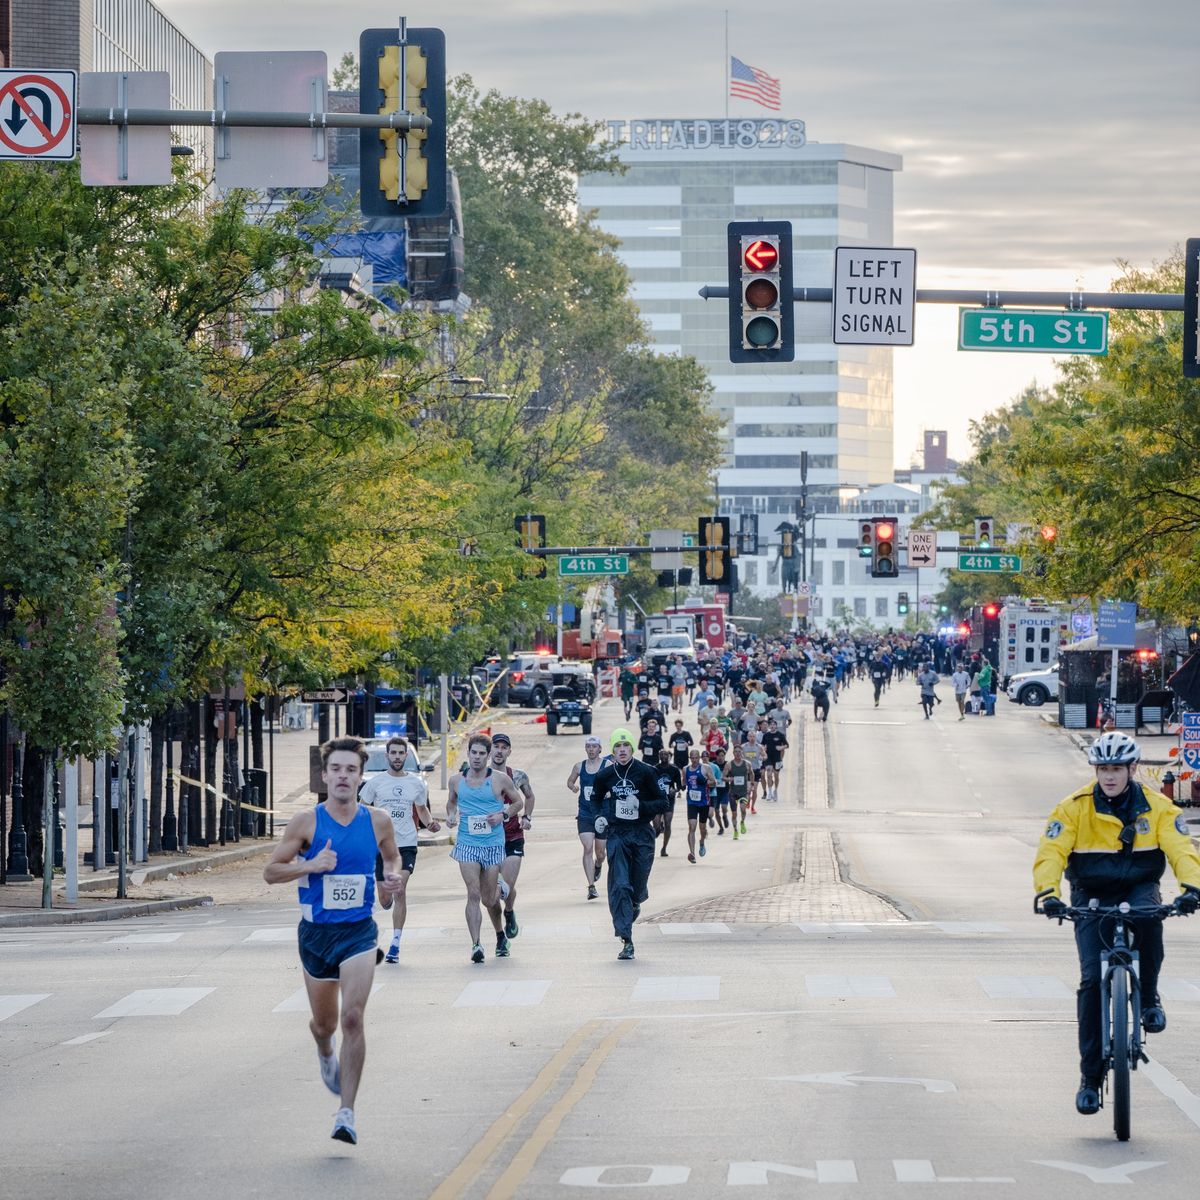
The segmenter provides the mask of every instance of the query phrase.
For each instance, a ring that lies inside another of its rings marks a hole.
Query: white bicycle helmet
[[[1103,734],[1093,742],[1088,752],[1088,762],[1092,765],[1124,765],[1133,766],[1140,761],[1140,749],[1136,741],[1125,733],[1118,731],[1111,731]]]

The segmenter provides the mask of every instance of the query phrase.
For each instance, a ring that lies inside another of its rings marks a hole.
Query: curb
[[[199,873],[209,868],[256,857],[271,852],[277,843],[271,839],[212,853],[162,862],[150,867],[131,867],[128,871],[128,880],[136,886],[146,882],[161,881],[172,875],[178,876]],[[105,873],[81,877],[79,881],[80,892],[98,890],[116,883],[117,875]]]
[[[36,910],[28,912],[0,915],[0,928],[33,927],[78,924],[117,920],[126,918],[212,905],[214,900],[209,896],[197,896],[152,901],[132,902],[122,902],[101,908],[80,910]]]

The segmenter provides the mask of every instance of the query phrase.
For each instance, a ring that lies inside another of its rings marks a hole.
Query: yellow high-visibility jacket
[[[1033,870],[1034,887],[1039,892],[1049,889],[1058,897],[1064,870],[1068,880],[1092,897],[1119,903],[1132,888],[1160,880],[1168,861],[1180,884],[1200,889],[1200,857],[1192,843],[1183,815],[1164,794],[1135,785],[1132,824],[1135,836],[1130,847],[1121,844],[1122,823],[1097,785],[1084,786],[1066,798],[1054,809],[1039,844]]]

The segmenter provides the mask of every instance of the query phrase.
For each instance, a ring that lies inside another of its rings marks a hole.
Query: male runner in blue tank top
[[[293,816],[262,874],[268,884],[298,882],[302,914],[298,934],[300,955],[311,1012],[310,1029],[317,1045],[322,1081],[341,1101],[331,1137],[354,1145],[357,1140],[353,1109],[365,1058],[364,1010],[371,991],[377,959],[378,930],[373,919],[376,853],[383,859],[383,877],[378,886],[384,896],[393,896],[402,888],[400,859],[390,817],[382,810],[359,804],[357,797],[367,753],[360,739],[344,736],[322,746],[322,777],[327,787],[327,802]],[[343,1040],[340,1062],[336,1054],[334,1037],[339,1021],[339,992]]]

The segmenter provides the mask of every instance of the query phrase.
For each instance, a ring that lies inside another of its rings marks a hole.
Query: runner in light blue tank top
[[[465,776],[460,776],[457,785],[459,816],[456,845],[452,857],[461,862],[478,862],[486,866],[497,865],[503,860],[504,838],[503,822],[492,826],[487,822],[488,815],[502,813],[503,803],[495,794],[490,768],[484,782],[474,786],[468,784]]]
[[[504,817],[521,810],[522,798],[513,781],[505,772],[492,770],[488,765],[493,743],[487,735],[473,734],[467,742],[467,770],[451,778],[447,809],[447,821],[456,825],[456,841],[451,857],[457,861],[467,894],[465,917],[472,940],[471,961],[481,964],[486,958],[479,938],[482,920],[481,906],[486,908],[496,934],[496,956],[507,957],[510,951],[502,919],[502,907],[499,896],[499,871],[505,855]]]

